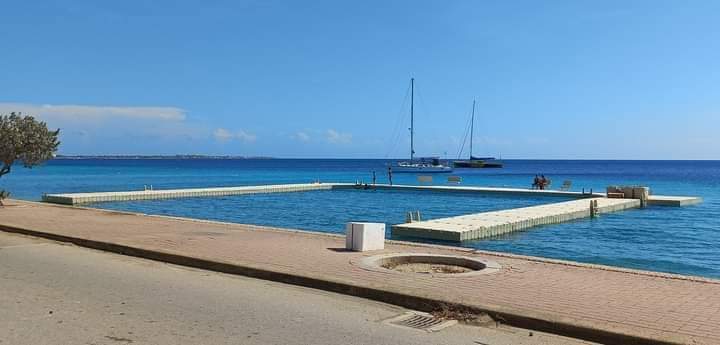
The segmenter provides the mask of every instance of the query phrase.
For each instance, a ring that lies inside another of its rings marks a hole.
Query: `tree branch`
[[[2,168],[0,170],[0,177],[8,173],[10,173],[11,169],[11,165],[9,164],[3,164]]]

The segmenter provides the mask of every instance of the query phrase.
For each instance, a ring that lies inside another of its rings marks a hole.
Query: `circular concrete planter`
[[[444,255],[420,253],[400,253],[396,254],[378,255],[364,258],[359,261],[359,265],[365,269],[379,272],[399,274],[426,275],[437,277],[465,277],[488,274],[496,272],[500,270],[500,266],[497,262],[462,256]]]

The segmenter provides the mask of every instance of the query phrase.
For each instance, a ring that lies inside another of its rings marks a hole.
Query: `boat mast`
[[[473,139],[474,125],[474,121],[475,105],[476,101],[474,99],[473,101],[473,105],[471,119],[470,138],[470,145],[469,149],[470,153],[470,159],[472,159],[473,145]]]
[[[414,78],[411,78],[411,98],[410,117],[411,121],[410,122],[410,141],[411,146],[410,159],[412,162],[414,159],[414,152],[415,154],[414,147]]]

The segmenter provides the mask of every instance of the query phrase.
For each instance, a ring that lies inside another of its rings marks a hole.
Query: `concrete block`
[[[622,187],[616,186],[608,186],[606,189],[606,193],[623,193],[623,191]]]
[[[634,187],[633,190],[633,194],[635,199],[648,200],[649,198],[649,187]]]
[[[367,251],[384,249],[385,233],[385,223],[379,223],[357,222],[351,222],[346,224],[346,249],[356,251]]]
[[[630,186],[625,186],[621,188],[626,198],[632,199],[635,198],[634,195],[634,188]]]

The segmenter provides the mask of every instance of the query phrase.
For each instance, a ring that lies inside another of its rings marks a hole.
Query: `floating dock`
[[[320,190],[349,189],[364,189],[364,186],[350,183],[306,183],[304,184],[290,184],[226,187],[159,190],[151,190],[79,193],[46,194],[41,197],[43,201],[53,203],[70,205],[105,202],[162,199],[194,197],[211,197],[250,194],[267,193],[298,192]],[[533,196],[562,197],[574,199],[605,198],[606,193],[586,193],[570,191],[548,190],[536,190],[517,188],[491,187],[457,186],[427,186],[378,184],[366,188],[382,190],[395,190],[470,193],[513,196]],[[674,206],[687,206],[702,202],[702,198],[686,196],[670,196],[650,195],[647,205]]]
[[[397,185],[379,184],[375,186],[376,189],[395,190],[422,191],[451,192],[463,193],[492,194],[514,196],[538,196],[555,197],[578,198],[604,197],[605,193],[580,192],[572,191],[528,189],[520,188],[498,187],[461,186],[425,185]]]
[[[702,202],[702,198],[698,197],[682,196],[670,196],[654,195],[650,195],[648,202],[649,205],[664,206],[677,206],[675,207],[688,206],[698,204]]]
[[[436,186],[393,185],[381,184],[370,186],[346,183],[309,183],[297,184],[181,189],[83,193],[49,194],[43,196],[43,201],[53,203],[72,205],[92,203],[196,197],[211,197],[266,193],[303,192],[307,191],[345,189],[363,189],[419,191],[453,193],[474,193],[479,195],[532,196],[562,197],[576,200],[553,203],[536,206],[474,214],[394,225],[392,227],[394,235],[438,240],[457,241],[485,238],[522,230],[535,226],[558,223],[592,216],[590,202],[597,202],[596,213],[604,213],[620,211],[641,206],[640,200],[607,198],[605,193],[585,193],[568,191],[462,186]],[[695,197],[650,195],[647,201],[647,205],[674,206],[685,206],[700,203],[703,199]]]
[[[592,199],[577,200],[520,208],[496,211],[401,224],[392,226],[393,235],[448,241],[462,241],[496,236],[525,229],[536,226],[559,223],[591,216],[591,203],[597,201],[597,214],[613,212],[640,207],[640,199],[630,199],[590,198]]]
[[[42,200],[46,202],[69,205],[106,202],[182,198],[193,197],[212,197],[251,194],[268,193],[299,192],[319,190],[328,190],[333,189],[334,184],[309,183],[311,184],[293,184],[273,185],[251,186],[183,189],[161,190],[124,191],[114,192],[71,193],[61,194],[49,194],[43,195]]]
[[[70,205],[105,202],[162,199],[196,197],[210,197],[265,193],[298,192],[320,190],[347,189],[364,189],[364,186],[350,183],[308,183],[306,184],[291,184],[206,188],[175,189],[167,190],[150,190],[78,193],[49,194],[43,195],[42,200],[46,202]],[[378,184],[367,188],[383,190],[430,191],[439,192],[451,192],[521,196],[542,196],[576,198],[585,198],[605,195],[600,193],[591,194],[578,192],[549,190],[535,190],[516,188],[505,188],[458,186],[423,186]]]

